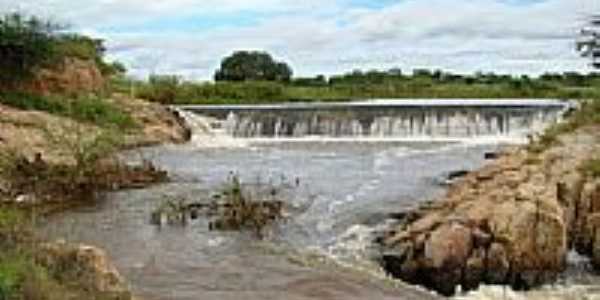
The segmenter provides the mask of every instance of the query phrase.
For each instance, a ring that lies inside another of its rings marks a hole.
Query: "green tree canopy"
[[[577,49],[583,57],[589,57],[592,61],[592,66],[595,68],[600,68],[600,15],[592,15],[586,27],[581,30],[581,38],[577,43]]]
[[[32,75],[34,68],[50,62],[56,56],[55,41],[56,32],[60,28],[55,24],[44,21],[36,17],[25,17],[19,14],[11,14],[0,17],[0,83],[9,84],[16,82]]]
[[[217,81],[244,81],[248,80],[283,81],[289,81],[293,73],[291,69],[286,63],[275,61],[269,53],[257,51],[237,51],[223,60],[220,68],[216,72],[214,78]]]
[[[49,21],[33,16],[26,16],[15,13],[0,16],[0,86],[6,88],[10,88],[22,81],[30,79],[39,68],[49,67],[59,62],[65,57],[72,57],[85,60],[94,60],[104,75],[111,75],[126,71],[123,65],[118,63],[108,64],[104,62],[103,58],[106,50],[102,40],[64,31],[65,27]]]

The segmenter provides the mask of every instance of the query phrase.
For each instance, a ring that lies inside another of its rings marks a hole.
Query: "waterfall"
[[[524,139],[530,134],[538,132],[547,126],[560,120],[568,105],[563,102],[522,102],[498,100],[482,100],[475,105],[466,99],[463,106],[458,101],[453,106],[441,101],[424,103],[413,101],[421,105],[407,105],[406,101],[384,106],[368,102],[360,106],[355,103],[341,104],[319,104],[268,106],[258,106],[188,107],[183,110],[187,119],[200,124],[194,125],[201,132],[214,133],[219,128],[219,135],[241,140],[254,139],[300,139],[313,137],[339,139],[466,139],[482,138],[503,139]]]
[[[243,147],[247,144],[238,139],[236,139],[231,135],[227,133],[232,131],[225,126],[230,122],[226,121],[223,121],[213,117],[202,115],[189,111],[173,107],[172,109],[182,118],[183,118],[190,129],[192,133],[190,143],[195,146],[206,148],[207,147]]]

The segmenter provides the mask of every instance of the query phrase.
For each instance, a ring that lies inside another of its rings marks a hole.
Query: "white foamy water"
[[[197,146],[208,147],[230,147],[279,142],[291,143],[296,142],[335,142],[356,143],[406,142],[501,143],[521,144],[528,141],[528,136],[541,131],[552,123],[559,122],[563,113],[572,106],[569,103],[555,100],[516,99],[498,100],[491,99],[479,100],[475,99],[467,100],[446,99],[426,100],[397,100],[377,99],[376,100],[339,103],[315,103],[256,105],[234,105],[206,106],[196,105],[173,107],[185,118],[192,128],[194,142]]]
[[[392,100],[381,99],[377,100],[340,103],[306,103],[262,105],[181,106],[176,109],[191,111],[201,115],[209,115],[218,119],[222,130],[230,136],[249,139],[259,142],[264,139],[280,139],[286,141],[294,141],[300,139],[314,140],[315,137],[345,141],[349,140],[376,141],[386,140],[407,141],[433,140],[438,141],[461,141],[479,138],[501,141],[524,140],[527,135],[542,130],[545,126],[560,120],[562,114],[572,105],[568,103],[554,100],[529,100],[517,99],[499,100],[489,99],[453,100],[449,99],[423,100]]]
[[[221,123],[218,119],[206,116],[199,115],[185,110],[177,110],[177,112],[186,122],[192,133],[190,143],[193,147],[206,148],[224,148],[247,147],[248,145],[245,141],[237,139],[228,134],[220,127]]]
[[[483,286],[477,291],[469,293],[468,295],[455,297],[452,299],[459,300],[600,300],[600,289],[594,289],[589,286],[575,285],[570,286],[547,286],[533,291],[525,292],[518,292],[514,291],[509,288],[500,286]]]

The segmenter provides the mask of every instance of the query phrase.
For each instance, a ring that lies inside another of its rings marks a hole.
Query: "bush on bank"
[[[11,90],[23,82],[32,79],[40,69],[55,66],[67,57],[76,58],[95,62],[104,75],[110,75],[123,72],[124,68],[121,64],[105,62],[103,58],[106,50],[102,40],[67,32],[65,26],[34,16],[28,16],[18,13],[0,15],[0,58],[0,89]]]
[[[20,92],[0,92],[0,104],[2,104],[25,110],[30,110],[43,111],[52,114],[67,117],[76,121],[93,124],[102,127],[114,127],[125,130],[136,128],[136,124],[129,114],[125,113],[122,109],[95,95],[82,95],[77,97],[71,98],[65,96],[55,95],[46,96]]]
[[[533,141],[527,146],[529,151],[535,154],[539,154],[554,145],[560,142],[559,141],[558,137],[565,133],[571,132],[579,128],[585,127],[587,126],[600,124],[600,98],[579,102],[580,107],[577,109],[572,111],[566,116],[566,120],[547,129],[538,139]]]

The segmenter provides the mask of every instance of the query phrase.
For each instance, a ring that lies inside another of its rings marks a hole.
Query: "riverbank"
[[[502,155],[495,161],[475,172],[469,174],[452,186],[444,197],[414,211],[398,214],[395,225],[378,240],[382,248],[381,264],[390,274],[407,282],[424,286],[445,295],[452,295],[459,285],[463,291],[476,289],[480,284],[493,284],[508,285],[516,289],[529,289],[554,280],[565,268],[567,254],[571,248],[591,257],[596,267],[600,266],[600,237],[597,233],[600,192],[598,161],[600,153],[600,111],[598,102],[590,102],[563,124],[553,127],[526,147],[518,148]]]
[[[51,99],[34,96],[9,100],[1,99],[0,103],[6,103],[15,105],[0,105],[0,251],[0,299],[132,299],[127,283],[112,264],[105,252],[93,246],[47,241],[35,232],[35,220],[40,216],[98,200],[103,191],[127,188],[138,188],[167,180],[167,174],[147,161],[135,167],[121,162],[113,155],[120,150],[143,146],[170,143],[184,143],[191,135],[182,120],[163,106],[116,94],[106,98],[96,98],[89,102],[80,98]],[[65,105],[69,110],[56,109],[64,105],[53,101],[71,101]],[[54,103],[50,107],[42,103]],[[115,123],[109,120],[123,120]]]

